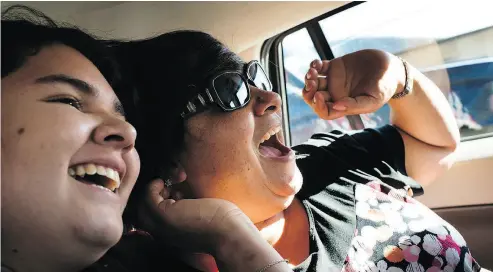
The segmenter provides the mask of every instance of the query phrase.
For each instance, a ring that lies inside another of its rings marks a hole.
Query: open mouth
[[[262,138],[259,145],[259,151],[263,156],[273,158],[278,158],[283,157],[290,154],[292,150],[281,143],[278,138],[277,134],[281,131],[281,127],[276,127],[269,130]]]
[[[98,187],[105,190],[115,193],[120,186],[120,176],[118,172],[114,169],[99,165],[88,163],[89,164],[84,164],[70,167],[68,170],[68,174],[73,177],[78,181],[89,185]]]

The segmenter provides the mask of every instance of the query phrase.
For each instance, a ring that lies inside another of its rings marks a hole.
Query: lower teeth
[[[106,190],[110,192],[113,192],[111,190],[107,188],[100,185],[95,184],[91,184],[91,186],[93,186]]]

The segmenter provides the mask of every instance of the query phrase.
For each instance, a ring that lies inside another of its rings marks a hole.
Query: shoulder
[[[347,132],[341,131],[332,131],[328,133],[321,133],[315,134],[306,142],[292,148],[296,153],[298,166],[303,176],[303,183],[302,192],[310,191],[310,195],[322,191],[325,187],[335,183],[339,183],[343,180],[358,184],[365,184],[373,180],[377,179],[397,189],[411,187],[416,194],[422,194],[422,189],[419,184],[407,176],[405,165],[404,143],[400,134],[396,128],[390,125],[378,128]]]

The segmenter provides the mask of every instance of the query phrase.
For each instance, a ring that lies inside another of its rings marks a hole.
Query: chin
[[[303,183],[303,176],[297,166],[295,169],[295,170],[293,178],[290,184],[294,191],[294,194],[296,194],[301,190]]]
[[[285,198],[292,198],[298,193],[302,186],[303,182],[303,178],[298,168],[296,167],[293,172],[289,177],[285,177],[279,181],[271,183],[271,189],[273,193],[280,197]]]
[[[121,238],[123,231],[123,222],[121,216],[118,217],[99,214],[91,218],[87,223],[82,226],[79,226],[76,230],[76,234],[80,240],[81,240],[87,245],[91,247],[95,247],[105,251],[114,246]]]
[[[293,196],[288,197],[284,203],[282,204],[284,204],[282,208],[284,210],[288,208],[292,203],[295,197],[295,195],[291,195]]]

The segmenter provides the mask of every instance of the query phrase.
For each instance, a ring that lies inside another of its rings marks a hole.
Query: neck
[[[261,222],[255,224],[264,239],[270,243],[282,257],[289,260],[290,264],[297,265],[304,261],[309,256],[309,228],[308,217],[302,203],[295,198],[287,209],[282,211],[270,218]],[[181,257],[186,263],[201,271],[214,272],[218,271],[217,267],[212,256],[205,254],[185,254]]]
[[[288,259],[291,265],[297,265],[301,263],[307,258],[310,253],[309,242],[309,229],[308,216],[303,205],[298,199],[294,198],[292,203],[287,209],[282,211],[268,219],[255,224],[263,238],[276,249],[283,258]],[[204,254],[183,254],[181,259],[199,271],[214,272],[218,271],[214,258],[210,255]]]
[[[25,272],[38,271],[55,272],[67,271],[69,270],[64,270],[60,267],[56,268],[52,266],[46,265],[46,262],[34,262],[31,260],[26,260],[25,259],[24,264],[13,264],[9,262],[3,262],[1,268],[1,272]],[[73,271],[77,271],[79,270],[75,270]]]
[[[42,272],[46,271],[53,272],[80,271],[85,267],[80,266],[65,264],[65,265],[61,262],[62,260],[54,258],[46,258],[46,255],[40,256],[42,254],[22,254],[22,250],[18,250],[14,251],[5,250],[2,244],[2,265],[1,272]]]
[[[287,228],[290,224],[287,224],[286,220],[289,216],[288,208],[288,209],[282,211],[272,217],[265,220],[261,222],[254,224],[260,232],[262,237],[274,247],[278,244],[283,236],[286,232]]]
[[[296,198],[294,198],[293,202],[287,209],[264,221],[256,224],[257,227],[266,241],[268,241],[279,253],[282,257],[288,259],[292,265],[297,265],[304,261],[309,256],[309,226],[308,217],[302,203]]]

